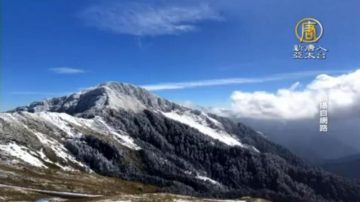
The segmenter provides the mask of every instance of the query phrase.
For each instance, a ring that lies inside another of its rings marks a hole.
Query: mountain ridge
[[[96,111],[104,109],[104,107],[109,107],[115,109],[123,108],[124,109],[136,112],[145,108],[148,107],[165,110],[169,110],[173,107],[177,108],[181,106],[179,105],[168,101],[148,92],[147,90],[128,83],[121,83],[112,81],[110,82],[104,82],[94,87],[88,88],[76,93],[73,93],[69,95],[60,97],[47,99],[39,102],[34,102],[27,106],[18,107],[13,110],[8,111],[10,112],[19,111],[26,111],[35,112],[42,111],[65,112],[71,114],[83,113],[88,110],[92,111]]]
[[[128,84],[108,82],[80,92],[61,97],[33,103],[27,106],[17,108],[7,113],[0,113],[0,150],[3,161],[10,162],[15,160],[26,163],[37,162],[40,168],[50,168],[91,171],[102,175],[143,182],[161,187],[164,191],[183,194],[216,197],[234,197],[250,195],[266,198],[276,201],[342,201],[360,201],[359,183],[349,181],[307,164],[286,149],[267,140],[251,128],[223,117],[184,107],[152,94],[144,89]],[[342,193],[337,192],[338,188],[345,191]]]

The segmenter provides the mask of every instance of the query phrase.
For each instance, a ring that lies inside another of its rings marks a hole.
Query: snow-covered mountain
[[[60,169],[67,171],[95,172],[102,175],[137,181],[162,187],[162,191],[177,193],[218,197],[234,197],[248,195],[259,196],[277,201],[360,201],[360,184],[351,182],[308,165],[281,146],[271,143],[249,127],[231,120],[201,111],[187,108],[154,95],[144,89],[129,84],[109,82],[70,95],[32,103],[28,106],[19,107],[12,111],[0,114],[0,159],[2,163],[29,165],[37,169]],[[341,193],[335,190],[342,189]]]

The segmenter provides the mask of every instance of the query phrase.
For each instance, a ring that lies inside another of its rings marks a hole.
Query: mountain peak
[[[44,169],[56,168],[66,170],[93,171],[98,174],[141,182],[157,186],[162,190],[178,193],[216,197],[238,197],[242,195],[254,195],[263,196],[278,201],[360,201],[359,184],[330,174],[307,164],[282,147],[272,143],[259,135],[256,131],[230,119],[183,107],[152,94],[145,89],[128,84],[115,82],[106,82],[70,95],[32,103],[28,106],[17,108],[16,111],[26,111],[22,113],[0,113],[0,157],[12,165],[18,160],[20,165],[27,165]],[[27,113],[27,111],[40,113]]]
[[[112,81],[105,81],[107,82],[103,82],[95,86],[94,88],[101,88],[106,87],[115,89],[120,87],[126,89],[141,89],[145,91],[147,90],[145,89],[144,89],[135,85],[128,83],[124,82]]]
[[[145,109],[153,109],[167,111],[180,107],[180,106],[165,99],[159,97],[151,93],[145,89],[131,84],[112,81],[101,83],[97,85],[97,86],[85,89],[76,93],[60,97],[51,98],[46,100],[34,102],[27,106],[19,107],[12,111],[21,111],[38,112],[42,111],[63,112],[74,115],[81,113],[94,114],[108,108],[116,110],[126,110],[135,112],[139,112]]]

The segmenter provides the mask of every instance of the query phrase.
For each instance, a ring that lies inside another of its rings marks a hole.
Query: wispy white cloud
[[[86,72],[85,70],[76,68],[66,67],[56,67],[54,68],[50,68],[49,70],[57,74],[81,74]]]
[[[193,31],[198,29],[199,23],[207,20],[218,21],[223,19],[218,12],[207,4],[197,3],[191,5],[187,4],[170,4],[169,2],[165,4],[127,3],[108,4],[96,5],[86,8],[81,14],[81,16],[88,25],[94,26],[102,30],[115,32],[121,34],[126,34],[138,36],[148,36],[169,35],[183,33]]]
[[[170,90],[181,89],[201,87],[212,86],[230,85],[235,84],[242,84],[261,83],[274,81],[283,80],[298,79],[306,77],[315,76],[322,73],[344,73],[344,71],[331,70],[329,71],[310,71],[296,72],[288,73],[273,75],[265,77],[253,78],[228,78],[222,79],[204,80],[184,82],[164,83],[145,85],[141,86],[148,90],[154,91],[165,90]]]

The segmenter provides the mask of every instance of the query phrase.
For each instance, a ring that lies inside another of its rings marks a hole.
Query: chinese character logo
[[[297,22],[295,29],[296,38],[301,42],[293,46],[293,59],[313,59],[318,60],[316,59],[322,60],[327,58],[328,49],[323,47],[322,45],[316,44],[323,35],[323,27],[321,23],[317,19],[313,18],[304,18]]]
[[[322,25],[317,19],[311,18],[303,18],[297,23],[295,29],[295,33],[300,42],[310,43],[314,43],[318,41],[321,37],[323,33],[323,29]]]

